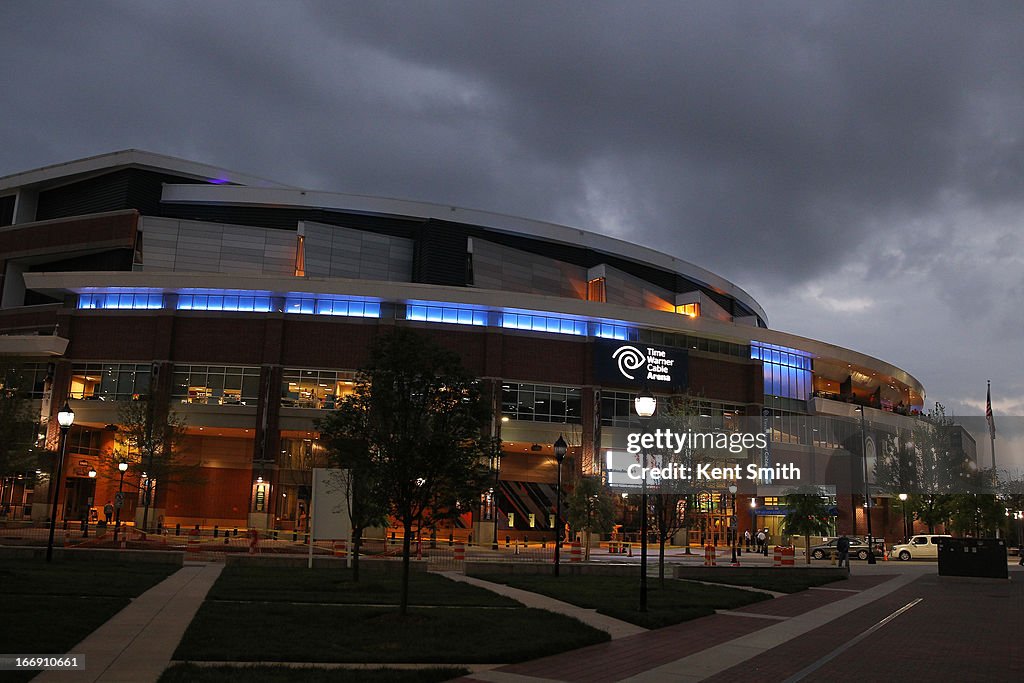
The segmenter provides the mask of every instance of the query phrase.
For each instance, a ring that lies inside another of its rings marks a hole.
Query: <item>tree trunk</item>
[[[358,583],[359,579],[359,558],[361,546],[363,529],[360,527],[354,527],[352,530],[352,577],[354,582]]]
[[[808,532],[805,536],[805,556],[806,564],[809,565],[811,564],[810,546],[810,535]]]
[[[403,520],[403,528],[404,532],[403,543],[402,572],[400,599],[400,614],[404,616],[408,611],[408,593],[410,566],[411,540],[412,518]]]
[[[665,549],[666,537],[664,533],[659,533],[659,578],[660,586],[664,589],[665,575]]]
[[[685,554],[688,555],[692,554],[690,547],[690,526],[688,525],[683,528],[684,533],[685,545]]]

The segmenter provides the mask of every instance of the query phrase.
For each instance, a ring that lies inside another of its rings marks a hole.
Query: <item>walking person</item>
[[[764,528],[763,532],[764,536],[763,549],[763,554],[766,558],[768,556],[768,552],[770,541],[770,532],[768,528]]]
[[[849,552],[851,543],[849,538],[844,535],[836,541],[836,548],[838,555],[838,567],[843,567],[844,562],[848,570],[850,569]]]
[[[111,501],[108,500],[103,509],[105,520],[105,524],[109,525],[113,517],[114,512],[114,508]]]
[[[766,536],[763,530],[758,530],[756,537],[756,552],[760,554],[760,553],[767,554],[766,549],[767,542],[766,540]]]
[[[747,552],[749,553],[751,550],[751,534],[749,529],[744,531],[744,540]]]

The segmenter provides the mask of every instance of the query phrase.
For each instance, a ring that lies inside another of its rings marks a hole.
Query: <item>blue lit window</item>
[[[501,326],[507,328],[578,335],[587,335],[587,327],[585,322],[574,320],[539,315],[507,313],[501,315]]]
[[[272,302],[269,296],[226,295],[214,294],[183,294],[178,297],[177,310],[184,310],[227,311],[246,312],[268,312],[272,310]]]
[[[78,304],[78,309],[123,309],[128,310],[151,309],[160,309],[164,303],[162,294],[136,293],[100,293],[98,294],[85,294],[79,295]]]
[[[487,311],[449,307],[409,304],[406,309],[406,319],[414,321],[436,322],[444,323],[483,326],[487,324]]]
[[[630,340],[630,329],[624,326],[602,323],[594,323],[592,328],[594,336],[611,339],[622,340]]]
[[[751,359],[762,360],[764,379],[764,394],[800,400],[806,400],[812,389],[812,360],[809,355],[802,351],[769,344],[751,344]]]
[[[292,296],[285,299],[285,313],[378,318],[380,317],[380,303],[316,297],[302,297]]]

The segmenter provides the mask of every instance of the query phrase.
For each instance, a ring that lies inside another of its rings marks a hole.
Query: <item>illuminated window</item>
[[[606,302],[606,279],[603,277],[597,277],[589,280],[587,284],[587,301]]]
[[[337,407],[341,398],[353,392],[355,387],[355,372],[327,370],[286,368],[283,372],[281,387],[281,406],[292,407],[322,409],[333,409]]]
[[[407,320],[444,323],[483,326],[487,324],[487,312],[482,310],[469,309],[450,307],[419,305],[408,305],[406,309],[406,316]]]
[[[194,310],[240,312],[268,312],[272,310],[272,304],[270,296],[225,295],[221,294],[183,294],[178,297],[177,310]]]
[[[529,314],[503,313],[501,317],[501,326],[507,328],[585,336],[587,332],[587,326],[585,322],[576,320]]]
[[[806,401],[812,389],[812,360],[808,353],[799,350],[770,344],[754,343],[751,347],[751,359],[762,360],[764,376],[764,393],[767,395]]]
[[[688,303],[684,304],[676,305],[675,309],[676,313],[693,318],[700,316],[700,303]]]
[[[285,300],[284,312],[291,314],[308,314],[376,318],[380,318],[380,303],[376,302],[314,297],[289,296]]]
[[[191,403],[215,405],[255,405],[259,397],[260,368],[256,367],[188,365],[174,367],[174,382],[172,396],[184,403]]]
[[[144,309],[160,309],[164,303],[162,294],[142,293],[102,293],[98,294],[79,294],[78,309],[129,309],[133,310]]]
[[[632,329],[624,326],[602,323],[594,323],[592,326],[592,334],[597,337],[621,340],[635,340],[636,335]]]
[[[69,388],[69,397],[88,400],[129,400],[145,397],[149,391],[151,368],[150,364],[96,363],[73,364]]]

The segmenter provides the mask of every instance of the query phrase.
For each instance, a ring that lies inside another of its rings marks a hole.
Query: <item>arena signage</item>
[[[686,389],[688,385],[688,356],[686,350],[627,341],[596,340],[594,344],[594,370],[595,380],[603,384],[637,387],[647,386],[653,390],[657,389],[678,391]]]

